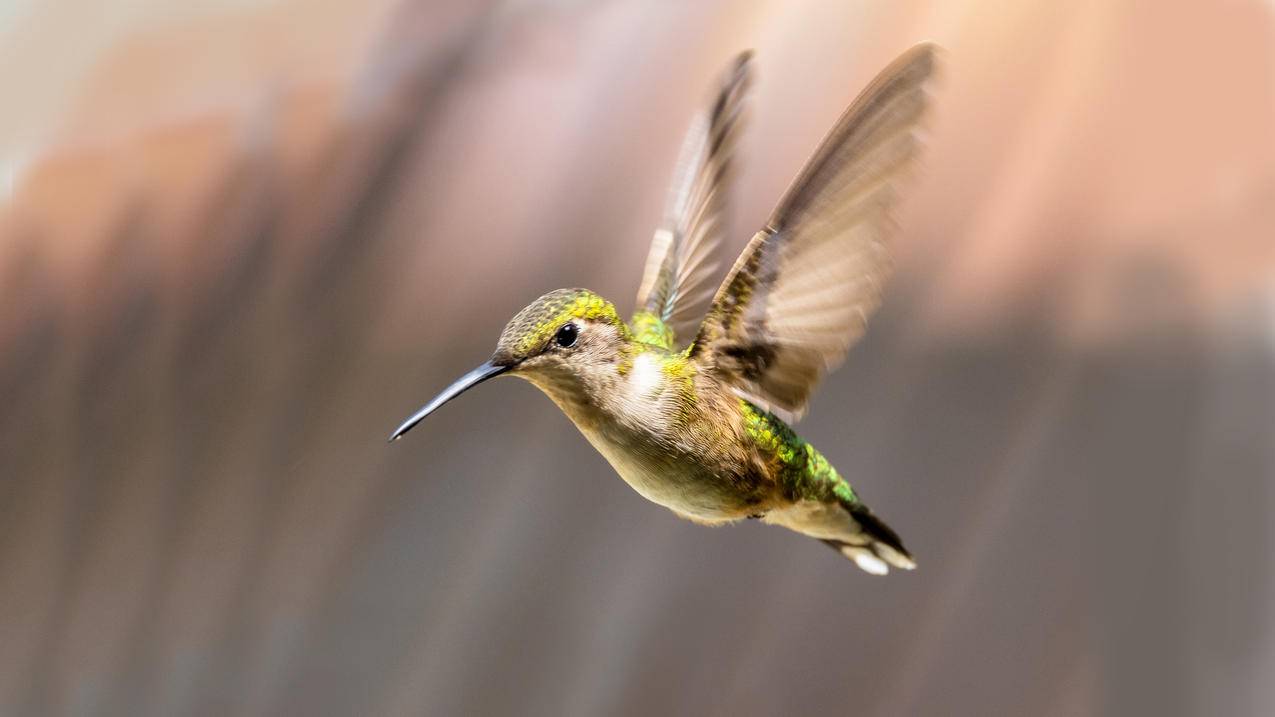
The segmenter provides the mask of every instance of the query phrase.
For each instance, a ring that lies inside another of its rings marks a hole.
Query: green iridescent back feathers
[[[852,488],[814,447],[801,438],[786,424],[772,414],[756,407],[744,399],[740,399],[745,429],[750,437],[763,453],[771,458],[773,475],[790,500],[805,498],[825,501],[835,499],[848,506],[859,502]]]

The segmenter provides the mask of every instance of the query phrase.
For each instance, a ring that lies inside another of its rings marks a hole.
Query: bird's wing
[[[696,117],[682,146],[661,224],[654,235],[637,298],[637,313],[633,321],[641,339],[672,349],[678,339],[684,344],[691,336],[711,297],[718,268],[718,249],[726,229],[728,187],[731,177],[731,160],[744,119],[745,98],[750,84],[751,52],[741,53],[720,79],[712,104]]]
[[[933,72],[935,48],[927,43],[911,48],[879,74],[847,109],[776,207],[765,228],[754,236],[717,292],[689,353],[702,367],[716,372],[743,396],[790,420],[799,418],[815,385],[824,373],[842,362],[850,346],[863,334],[868,316],[876,309],[891,265],[887,243],[894,229],[890,214],[898,195],[897,187],[919,150],[918,132],[926,105],[925,82]]]

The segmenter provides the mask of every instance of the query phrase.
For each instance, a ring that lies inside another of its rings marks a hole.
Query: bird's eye
[[[578,336],[578,327],[573,323],[567,323],[558,329],[553,339],[557,345],[564,348],[569,348],[575,344]]]

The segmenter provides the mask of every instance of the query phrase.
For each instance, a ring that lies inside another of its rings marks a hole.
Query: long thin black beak
[[[489,361],[467,373],[444,390],[432,400],[400,425],[389,438],[390,443],[398,439],[426,417],[444,404],[458,396],[467,390],[487,380],[510,370],[513,365],[497,365]]]

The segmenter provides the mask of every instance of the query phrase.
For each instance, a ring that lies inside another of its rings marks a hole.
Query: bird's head
[[[632,340],[629,330],[609,301],[586,289],[559,289],[542,296],[518,312],[506,326],[490,359],[456,381],[403,423],[390,437],[395,441],[436,409],[475,385],[500,375],[517,375],[530,380],[556,400],[584,394],[599,375],[614,374]]]

